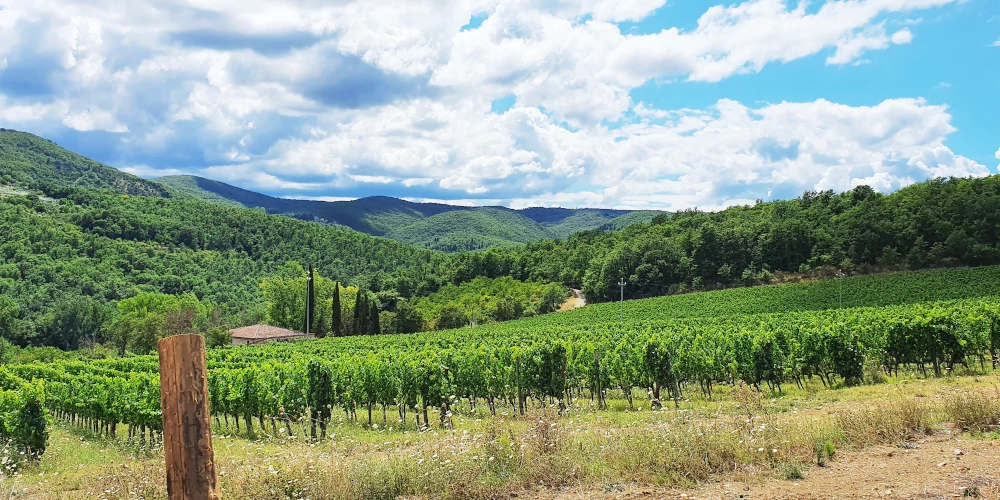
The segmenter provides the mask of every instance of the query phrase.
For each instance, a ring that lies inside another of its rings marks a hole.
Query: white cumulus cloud
[[[94,1],[46,0],[5,5],[0,14],[0,124],[48,135],[81,132],[105,135],[119,166],[144,175],[189,172],[289,196],[335,200],[382,188],[417,199],[451,199],[474,203],[716,208],[759,198],[794,196],[805,189],[846,189],[863,182],[884,191],[937,175],[985,175],[986,168],[943,145],[954,129],[947,108],[918,99],[874,99],[869,106],[850,106],[819,99],[768,104],[734,101],[721,94],[713,105],[700,109],[670,108],[632,100],[634,89],[655,80],[667,94],[677,85],[701,85],[768,70],[770,65],[814,57],[835,71],[912,40],[921,27],[916,22],[894,31],[914,10],[942,8],[959,0],[829,0],[815,4],[777,0],[717,2],[687,21],[659,15],[675,26],[626,31],[618,23],[640,21],[668,5],[667,0],[426,0],[369,2],[345,0]],[[501,114],[491,112],[491,102],[513,98],[514,105]]]

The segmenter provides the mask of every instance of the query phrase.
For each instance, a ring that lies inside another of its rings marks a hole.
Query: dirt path
[[[562,312],[571,310],[579,308],[585,306],[587,303],[585,297],[580,290],[576,289],[571,289],[574,295],[574,296],[567,299],[567,301],[562,304],[558,310],[558,312]]]
[[[967,498],[1000,499],[1000,441],[970,440],[963,436],[956,438],[946,431],[913,443],[920,448],[908,449],[892,446],[881,446],[855,452],[840,452],[824,467],[812,467],[804,472],[804,479],[792,481],[776,478],[752,479],[752,473],[746,481],[732,481],[708,484],[702,487],[688,490],[624,487],[624,491],[607,493],[603,491],[563,491],[539,498],[566,500],[599,498],[612,499],[668,498],[733,500],[738,499],[873,499],[877,498],[912,499],[936,499]]]

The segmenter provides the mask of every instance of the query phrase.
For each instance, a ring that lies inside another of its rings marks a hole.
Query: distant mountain
[[[416,203],[390,197],[379,196],[333,202],[276,198],[197,176],[167,176],[154,180],[174,196],[190,196],[220,204],[265,209],[268,213],[285,215],[301,219],[346,226],[369,234],[389,237],[401,242],[438,250],[453,251],[522,244],[550,238],[563,238],[580,231],[602,228],[617,230],[631,223],[648,222],[659,212],[604,209],[574,209],[537,207],[515,210],[504,207],[467,207],[433,203]]]
[[[118,170],[69,151],[46,139],[24,132],[0,129],[0,185],[23,189],[70,187],[111,190],[125,194],[141,196],[192,198],[232,207],[261,208],[271,214],[279,214],[303,220],[347,227],[371,235],[388,237],[397,241],[435,250],[454,251],[523,244],[551,238],[564,239],[577,232],[596,229],[617,230],[638,222],[648,222],[659,212],[585,208],[577,209],[535,207],[517,210],[504,207],[466,207],[435,203],[416,203],[390,197],[376,196],[349,201],[333,202],[277,198],[198,176],[170,176],[147,180]]]
[[[167,192],[161,185],[118,170],[69,151],[46,139],[28,133],[5,129],[0,129],[0,184],[34,188],[44,185],[62,187],[69,186],[113,190],[126,194],[148,196],[167,196]]]

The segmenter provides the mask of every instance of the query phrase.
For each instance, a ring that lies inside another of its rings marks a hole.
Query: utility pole
[[[618,284],[620,287],[620,322],[623,322],[624,314],[624,306],[623,302],[624,298],[624,287],[627,283],[624,280],[624,278],[621,278]]]

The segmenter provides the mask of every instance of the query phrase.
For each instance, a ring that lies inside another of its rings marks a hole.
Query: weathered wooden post
[[[161,384],[161,401],[163,424],[163,446],[165,458],[168,496],[170,500],[198,500],[219,498],[211,436],[204,338],[196,333],[167,337],[158,341]]]

